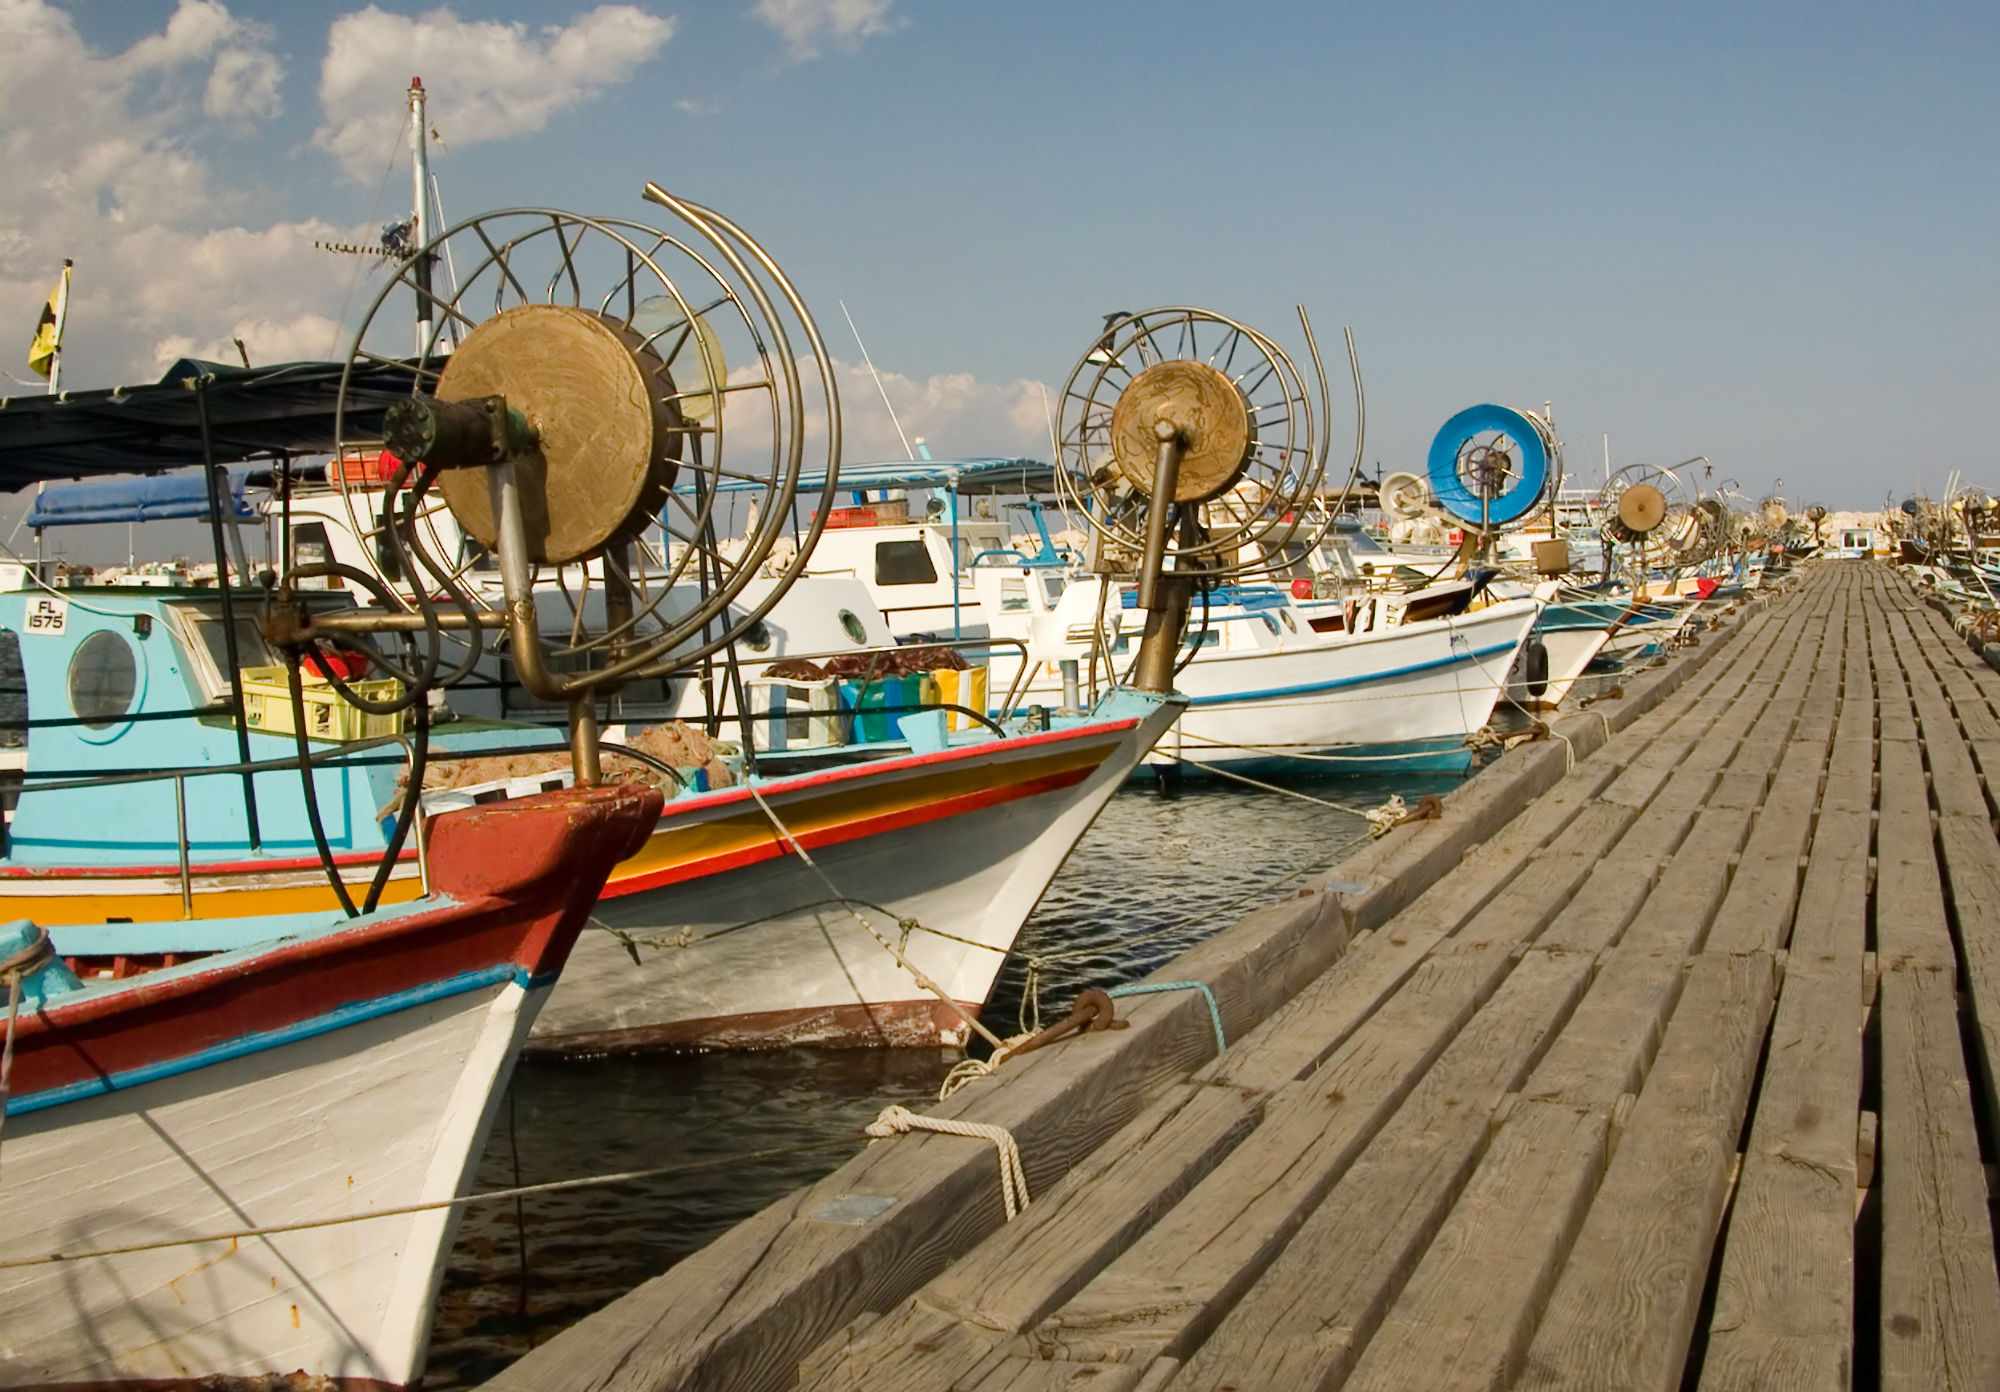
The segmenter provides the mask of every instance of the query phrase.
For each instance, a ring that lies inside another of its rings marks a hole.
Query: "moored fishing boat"
[[[431,827],[429,897],[355,918],[335,913],[182,923],[0,928],[0,973],[21,972],[0,1190],[0,1383],[103,1388],[297,1372],[346,1386],[405,1387],[421,1375],[433,1304],[458,1216],[520,1045],[575,942],[605,874],[657,817],[659,795],[639,788],[592,788],[454,813]]]

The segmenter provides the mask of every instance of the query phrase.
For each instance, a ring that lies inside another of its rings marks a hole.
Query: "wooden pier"
[[[1248,1392],[1252,1389],[1992,1389],[2000,1386],[2000,1291],[1989,1184],[2000,1098],[2000,851],[1988,788],[2000,774],[2000,680],[1885,566],[1823,563],[1608,703],[1557,722],[1562,741],[1514,749],[1447,802],[1443,820],[1398,828],[1299,897],[1262,910],[1158,974],[1210,985],[1228,1042],[1218,1055],[1207,1002],[1194,990],[1140,998],[1127,1031],[1084,1037],[1013,1062],[931,1112],[1006,1128],[1022,1146],[1034,1202],[1004,1223],[991,1144],[938,1134],[886,1141],[530,1355],[494,1385],[533,1389],[808,1388],[820,1392]]]

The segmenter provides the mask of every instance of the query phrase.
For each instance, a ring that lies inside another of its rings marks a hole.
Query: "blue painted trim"
[[[401,1011],[511,980],[527,991],[554,984],[556,973],[534,976],[509,963],[471,971],[371,1000],[348,1003],[317,1017],[278,1029],[252,1034],[178,1058],[8,1100],[6,1116],[24,1114],[131,1089],[260,1052],[280,1048]]]
[[[1311,694],[1376,683],[1403,676],[1434,670],[1468,665],[1482,658],[1513,651],[1517,645],[1511,641],[1468,650],[1461,654],[1353,677],[1277,688],[1188,698],[1190,706],[1201,706],[1251,702],[1290,696]]]
[[[1463,773],[1472,765],[1474,753],[1459,736],[1446,736],[1395,743],[1384,742],[1300,749],[1312,758],[1303,760],[1280,753],[1262,753],[1236,758],[1208,758],[1179,765],[1186,778],[1201,779],[1211,765],[1235,771],[1261,771],[1298,777],[1302,772],[1380,776],[1437,773]],[[1133,771],[1134,780],[1146,775],[1156,766],[1142,761]]]

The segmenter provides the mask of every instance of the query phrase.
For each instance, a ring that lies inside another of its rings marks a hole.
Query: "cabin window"
[[[188,615],[219,680],[219,689],[211,691],[211,699],[220,699],[229,691],[229,667],[225,629],[219,614],[209,614],[196,611]],[[281,659],[268,648],[256,619],[238,613],[235,623],[238,661],[245,667],[276,665]]]
[[[334,559],[326,526],[317,522],[305,523],[294,523],[291,530],[291,562],[294,567],[326,564]]]
[[[137,691],[137,661],[129,642],[111,630],[98,630],[85,638],[74,653],[68,671],[68,689],[72,710],[89,728],[102,729],[116,723],[131,710]]]
[[[868,635],[865,626],[853,611],[843,608],[838,611],[838,618],[844,631],[852,641],[858,644],[866,644]]]
[[[1001,612],[1020,612],[1028,610],[1030,606],[1025,579],[1009,577],[1002,580],[1001,589]]]
[[[764,620],[760,618],[748,626],[742,634],[742,642],[753,652],[761,653],[769,651],[772,646],[772,633]]]
[[[875,583],[883,585],[935,584],[939,577],[925,542],[921,540],[879,541],[875,548]]]
[[[1050,575],[1043,578],[1044,594],[1049,605],[1053,608],[1060,599],[1066,588],[1066,580],[1060,576]]]

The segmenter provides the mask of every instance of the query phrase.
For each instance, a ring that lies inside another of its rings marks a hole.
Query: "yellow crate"
[[[304,672],[302,690],[308,737],[331,742],[349,742],[397,735],[402,732],[403,712],[386,715],[369,713],[349,704],[329,682]],[[279,665],[242,668],[241,675],[247,727],[271,733],[289,735],[295,733],[286,669]],[[401,683],[391,678],[350,681],[347,686],[366,699],[383,701],[395,699],[402,691]]]
[[[982,714],[987,713],[989,695],[988,668],[983,665],[962,670],[943,668],[933,670],[927,675],[936,682],[940,704],[962,706]],[[974,727],[978,722],[959,712],[947,712],[948,729],[960,729]]]

